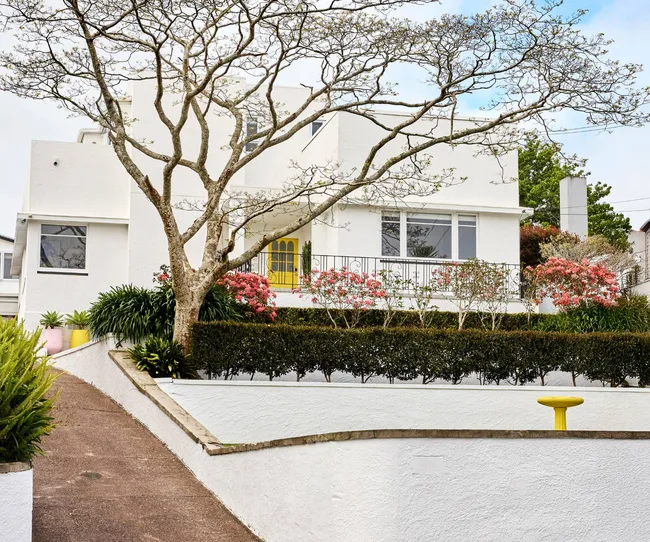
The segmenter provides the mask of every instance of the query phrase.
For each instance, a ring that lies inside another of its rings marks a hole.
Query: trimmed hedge
[[[276,324],[323,326],[332,327],[332,323],[325,309],[315,308],[277,307],[276,311],[277,315],[275,320]],[[512,314],[505,314],[500,327],[503,331],[527,330],[538,325],[548,319],[552,319],[556,315],[540,314],[531,314],[530,321],[525,313],[514,313]],[[458,329],[458,313],[451,311],[435,311],[432,315],[432,322],[430,327],[434,329]],[[390,327],[419,327],[419,318],[415,311],[399,310],[391,322]],[[385,311],[377,309],[371,309],[361,313],[361,317],[357,327],[379,327],[383,325]],[[464,329],[475,329],[480,330],[484,329],[480,317],[480,313],[472,312],[467,315],[464,325]],[[344,321],[341,317],[337,321]],[[333,313],[338,313],[335,309]]]
[[[481,382],[497,384],[506,381],[516,385],[543,379],[549,372],[560,370],[615,386],[624,385],[628,377],[638,378],[641,386],[650,383],[650,334],[594,333],[588,335],[531,331],[426,330],[415,328],[374,328],[338,329],[322,326],[271,325],[224,322],[199,323],[192,325],[192,357],[195,368],[216,377],[229,378],[235,375],[262,373],[273,379],[294,371],[299,379],[308,372],[321,371],[328,382],[334,371],[350,373],[365,382],[374,376],[387,377],[390,381],[419,379],[424,384],[443,379],[455,384],[472,374],[478,374]]]

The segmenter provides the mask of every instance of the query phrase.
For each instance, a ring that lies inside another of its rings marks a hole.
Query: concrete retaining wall
[[[500,542],[576,540],[595,542],[648,539],[644,516],[650,503],[645,481],[650,477],[650,433],[465,432],[438,432],[412,432],[409,438],[399,438],[399,432],[370,434],[348,433],[271,443],[249,452],[254,446],[222,446],[199,440],[177,416],[152,401],[149,387],[165,398],[153,382],[142,384],[149,377],[131,374],[108,357],[108,344],[97,343],[56,356],[55,365],[91,383],[109,395],[159,437],[224,504],[268,542],[312,541],[317,542],[405,542],[439,540],[454,542]],[[226,391],[225,386],[193,386],[185,389]],[[248,393],[254,388],[230,386],[230,392]],[[315,432],[320,411],[310,414]],[[365,418],[372,419],[379,414],[368,409]],[[261,395],[276,389],[255,388]],[[508,390],[497,395],[511,396]]]

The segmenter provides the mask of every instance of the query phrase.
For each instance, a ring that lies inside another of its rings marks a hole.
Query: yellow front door
[[[280,288],[293,288],[298,286],[298,239],[292,238],[282,238],[272,242],[269,246],[268,261],[268,276],[271,287]]]

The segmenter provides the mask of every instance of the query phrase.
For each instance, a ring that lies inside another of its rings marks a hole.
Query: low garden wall
[[[351,431],[251,444],[224,444],[225,436],[213,435],[190,416],[145,373],[138,372],[122,353],[110,353],[108,343],[96,343],[55,356],[55,365],[91,383],[113,398],[165,443],[214,494],[258,535],[269,542],[304,540],[319,542],[410,542],[414,540],[486,541],[555,540],[588,540],[592,542],[646,539],[645,513],[650,503],[645,481],[650,475],[650,432],[457,431],[439,430]],[[384,404],[405,411],[407,405],[395,404],[395,397],[383,393],[404,393],[408,390],[369,386],[361,391],[379,395],[375,401],[368,401],[364,417],[369,421],[384,415],[372,405]],[[208,383],[187,385],[183,382],[170,385],[197,391],[250,393],[254,385]],[[599,390],[599,394],[620,397],[620,421],[643,409],[625,402],[632,397],[646,398],[646,391]],[[256,401],[259,412],[272,412],[280,403],[265,404],[267,393],[292,392],[297,388],[273,384],[257,389],[257,396],[249,396],[246,402]],[[520,389],[500,387],[496,390],[481,388],[507,403]],[[597,400],[585,394],[586,402],[569,413],[569,428],[579,428],[575,415]],[[328,390],[337,395],[338,386],[299,387],[318,395]],[[247,422],[235,410],[220,413],[240,426]],[[311,417],[313,434],[321,412],[301,408]],[[551,424],[551,410],[538,406],[543,423]],[[448,393],[443,390],[426,388],[433,395]],[[329,408],[335,409],[337,397],[330,397]],[[266,424],[276,424],[276,419],[267,416]],[[453,401],[446,395],[450,414]],[[457,387],[453,393],[473,390]],[[478,417],[489,417],[477,409]],[[409,388],[419,395],[418,386]]]
[[[537,397],[552,395],[574,395],[584,398],[584,404],[570,409],[567,414],[569,428],[577,430],[632,431],[650,431],[650,390],[630,388],[620,389],[594,387],[586,388],[539,386],[516,387],[512,386],[447,386],[406,384],[402,385],[266,382],[203,381],[159,379],[158,384],[165,392],[211,432],[225,442],[255,442],[311,434],[346,431],[384,429],[470,429],[541,430],[553,428],[553,410],[537,403]]]

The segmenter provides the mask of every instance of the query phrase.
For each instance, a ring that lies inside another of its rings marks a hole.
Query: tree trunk
[[[182,345],[183,351],[186,355],[190,353],[191,337],[190,333],[192,324],[198,321],[202,300],[197,296],[192,295],[187,297],[177,297],[174,324],[174,332],[173,339]]]

